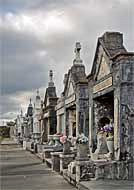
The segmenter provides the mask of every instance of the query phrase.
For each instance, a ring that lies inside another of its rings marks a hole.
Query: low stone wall
[[[64,153],[60,154],[60,173],[62,174],[64,169],[67,169],[69,164],[71,163],[69,162],[72,162],[74,160],[75,156],[75,154],[71,153],[73,154],[69,153],[71,154],[62,154]]]
[[[127,180],[134,180],[134,173],[133,175],[134,169],[134,164],[133,162],[121,161],[110,161],[112,162],[96,163],[95,164],[95,178],[98,179],[110,179]]]

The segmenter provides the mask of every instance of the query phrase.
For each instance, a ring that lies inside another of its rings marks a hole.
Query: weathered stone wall
[[[134,128],[133,130],[134,124],[134,56],[129,57],[127,56],[128,57],[120,60],[121,68],[121,109],[121,150],[121,159],[134,159],[134,154],[133,150],[134,144]]]

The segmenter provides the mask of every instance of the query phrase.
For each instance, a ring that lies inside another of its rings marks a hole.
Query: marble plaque
[[[93,93],[96,93],[105,89],[111,86],[112,86],[112,77],[109,77],[109,78],[99,83],[93,87]]]

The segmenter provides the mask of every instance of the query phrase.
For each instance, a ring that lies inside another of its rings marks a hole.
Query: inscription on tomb
[[[99,83],[93,87],[93,93],[96,93],[105,89],[111,86],[112,86],[113,82],[112,81],[112,77],[109,77],[109,78]]]

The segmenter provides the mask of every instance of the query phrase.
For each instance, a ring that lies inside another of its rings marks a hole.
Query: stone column
[[[63,126],[64,130],[64,135],[66,135],[67,136],[69,131],[68,131],[69,117],[69,113],[67,109],[66,110],[66,105],[64,108],[64,128]]]
[[[47,118],[44,118],[43,122],[44,132],[44,141],[47,142],[48,140],[48,129],[47,122]]]
[[[72,131],[73,133],[73,112],[71,111],[69,111],[69,136],[73,136]]]
[[[76,107],[76,136],[78,136],[79,135],[79,112]],[[77,106],[76,106],[77,107]]]
[[[50,118],[48,118],[48,124],[47,122],[48,131],[48,135],[50,135]]]
[[[92,118],[93,114],[93,110],[91,106],[89,106],[89,144],[90,154],[92,151],[92,146],[93,142],[91,141],[93,141],[92,136],[93,135],[92,132],[93,134],[92,130],[93,126],[92,121],[93,123],[93,116]]]
[[[61,132],[60,119],[60,115],[57,115],[57,133],[60,133]]]
[[[115,97],[114,102],[114,155],[116,160],[119,160],[120,158],[120,130],[119,119],[120,121],[119,112],[119,101],[117,97]]]
[[[88,111],[88,88],[86,80],[85,82],[81,84],[81,83],[77,85],[76,101],[76,136],[80,134],[81,133],[85,133],[87,125],[86,122],[86,114]],[[85,135],[87,135],[86,133]]]

